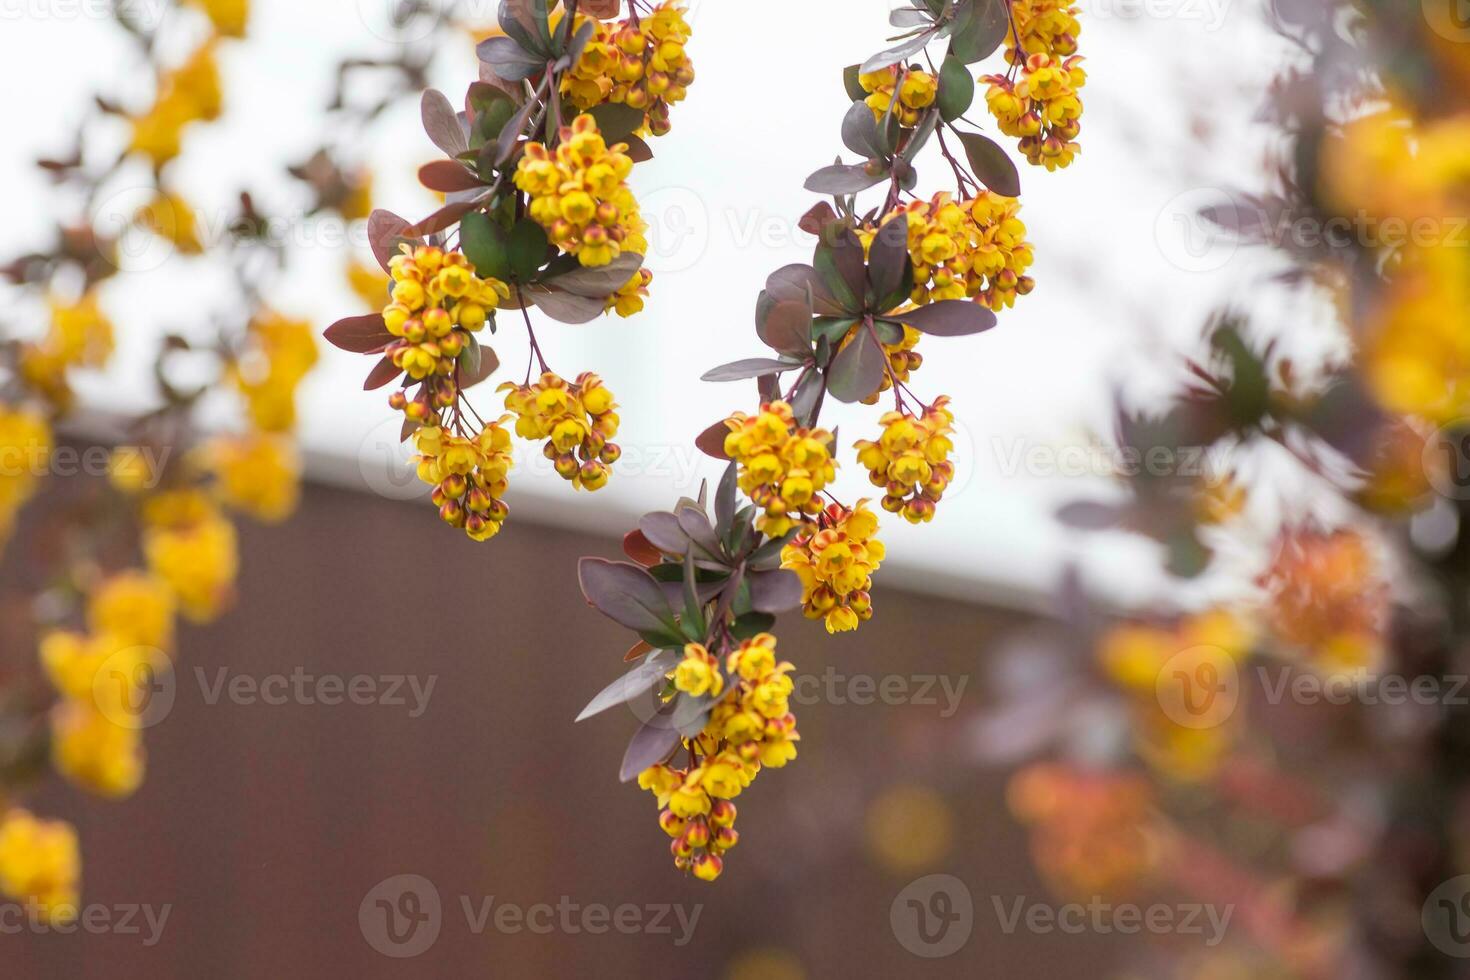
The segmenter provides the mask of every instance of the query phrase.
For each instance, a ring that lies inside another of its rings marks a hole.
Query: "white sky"
[[[982,337],[922,342],[926,361],[913,386],[921,396],[950,393],[961,423],[957,479],[931,525],[884,522],[894,580],[966,597],[1049,588],[1062,562],[1075,558],[1121,600],[1145,600],[1161,587],[1148,546],[1117,536],[1077,538],[1050,520],[1056,504],[1099,488],[1090,479],[1046,475],[1045,454],[1086,445],[1088,425],[1107,430],[1111,390],[1161,391],[1170,352],[1192,341],[1208,309],[1259,274],[1260,257],[1217,245],[1201,252],[1186,217],[1218,188],[1253,182],[1261,138],[1248,122],[1280,50],[1266,31],[1258,5],[1229,0],[1094,0],[1084,5],[1081,47],[1089,70],[1080,160],[1058,175],[1023,166],[1023,216],[1036,252],[1037,289]],[[889,0],[698,0],[691,14],[698,81],[633,181],[652,226],[654,293],[643,316],[576,327],[548,324],[537,330],[552,366],[565,376],[596,369],[621,398],[625,456],[607,490],[575,496],[530,446],[512,478],[511,510],[619,534],[637,513],[667,506],[719,469],[692,449],[693,435],[732,409],[752,407],[754,384],[712,385],[697,381],[702,370],[727,360],[764,354],[751,328],[754,299],[770,270],[810,257],[810,243],[794,222],[817,199],[800,188],[805,175],[842,152],[837,127],[846,105],[839,70],[883,46]],[[302,204],[297,189],[278,175],[317,146],[334,63],[343,55],[380,53],[387,0],[256,0],[250,39],[225,50],[226,118],[192,133],[169,181],[217,224],[239,186],[249,186],[266,211],[288,213]],[[46,243],[58,200],[29,160],[38,152],[64,152],[88,94],[98,89],[121,101],[146,100],[149,86],[120,30],[91,14],[102,0],[0,0],[0,59],[10,80],[0,114],[8,149],[0,158],[0,200],[8,219],[0,255]],[[196,261],[143,250],[104,296],[120,328],[117,364],[83,389],[94,405],[132,409],[151,405],[149,337],[163,329],[206,334],[209,310],[230,294],[226,276]],[[303,438],[323,472],[393,495],[401,485],[387,476],[397,427],[381,393],[359,391],[372,360],[323,347],[323,361],[302,391]],[[361,310],[342,280],[343,248],[337,228],[293,224],[293,272],[274,295],[281,310],[327,323]],[[415,219],[433,207],[412,171],[437,155],[418,126],[416,102],[382,119],[353,149],[378,171],[377,204]],[[456,102],[475,69],[469,40],[439,64],[437,83]],[[827,424],[840,424],[843,443],[871,434],[881,409],[833,406]],[[508,374],[520,378],[526,355],[523,333],[507,320],[495,345]],[[845,449],[838,494],[852,499],[873,489]],[[137,205],[136,180],[122,179],[103,209],[115,217]],[[921,188],[941,189],[948,170],[937,158],[921,171]],[[7,321],[40,322],[6,286]],[[192,26],[178,23],[169,42],[187,51]],[[494,386],[488,383],[472,401],[485,415]],[[160,0],[131,0],[140,11],[156,10]],[[471,0],[471,9],[492,10],[491,0]],[[987,120],[978,98],[971,119]]]

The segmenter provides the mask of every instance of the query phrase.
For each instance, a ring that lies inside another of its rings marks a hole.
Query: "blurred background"
[[[238,526],[239,574],[214,623],[180,627],[174,671],[155,677],[146,729],[148,779],[123,801],[94,801],[51,776],[23,798],[27,809],[74,824],[84,848],[83,901],[98,913],[65,933],[0,913],[0,943],[14,976],[625,976],[648,973],[768,980],[845,976],[1206,978],[1454,976],[1470,939],[1430,923],[1448,854],[1462,854],[1465,768],[1450,693],[1358,711],[1383,674],[1349,681],[1351,706],[1278,687],[1347,676],[1315,655],[1361,614],[1382,642],[1395,559],[1314,530],[1281,544],[1284,521],[1339,518],[1351,508],[1312,480],[1349,459],[1306,457],[1289,437],[1250,455],[1228,440],[1166,443],[1209,451],[1198,472],[1270,488],[1228,505],[1250,518],[1209,542],[1215,561],[1178,576],[1179,539],[1097,513],[1138,503],[1117,450],[1149,444],[1122,416],[1167,410],[1183,381],[1239,380],[1250,357],[1215,375],[1221,309],[1247,310],[1279,388],[1298,394],[1289,364],[1343,365],[1354,349],[1339,323],[1345,290],[1303,288],[1290,250],[1249,248],[1209,212],[1278,177],[1284,125],[1260,109],[1285,67],[1314,64],[1310,39],[1353,35],[1353,27],[1303,17],[1307,2],[1081,0],[1087,112],[1079,160],[1056,174],[1023,167],[1021,200],[1037,285],[985,335],[928,353],[924,389],[954,397],[957,475],[933,524],[888,521],[873,621],[836,638],[794,615],[780,623],[781,655],[795,662],[801,757],[740,797],[741,845],[713,887],[671,870],[651,799],[616,780],[635,706],[571,724],[590,696],[619,675],[627,635],[584,602],[574,572],[579,555],[615,557],[636,519],[721,475],[693,441],[710,423],[752,402],[752,385],[700,383],[702,370],[753,353],[753,304],[770,270],[811,257],[804,176],[840,152],[841,72],[887,37],[892,0],[689,0],[696,85],[632,183],[648,222],[653,290],[640,316],[538,330],[548,360],[600,374],[621,400],[623,459],[601,493],[574,495],[532,444],[518,443],[505,531],[486,546],[440,527],[382,391],[362,391],[363,358],[325,345],[293,393],[304,485],[288,520]],[[97,287],[117,348],[104,367],[75,373],[49,476],[15,525],[0,572],[0,679],[25,692],[40,685],[35,649],[46,628],[74,613],[77,585],[50,567],[77,547],[67,528],[98,511],[116,463],[87,464],[133,436],[129,421],[212,376],[201,355],[239,319],[325,325],[376,308],[383,291],[365,226],[369,204],[416,219],[440,204],[414,177],[437,153],[420,126],[419,92],[433,85],[456,97],[477,74],[474,42],[496,23],[491,0],[405,7],[394,0],[0,1],[0,58],[11,84],[0,104],[0,199],[5,202],[0,310],[7,345],[33,341],[55,317],[46,256],[79,225],[112,242],[116,274]],[[191,207],[198,248],[138,221],[160,190],[155,169],[123,153],[157,87],[153,66],[181,64],[217,33],[222,112],[186,132],[165,184]],[[1432,556],[1441,586],[1465,572],[1460,486],[1425,495],[1421,437],[1405,458],[1423,507],[1391,538]],[[1401,672],[1454,683],[1450,614],[1395,621],[1413,651]],[[1243,603],[1314,651],[1266,672],[1243,669],[1260,631],[1217,612]],[[223,387],[186,400],[202,432],[233,432],[255,407]],[[0,711],[0,775],[20,770],[38,736]],[[873,420],[858,406],[832,406],[843,437],[868,432]],[[1438,896],[1470,926],[1470,877]],[[860,467],[847,465],[835,488],[847,500],[871,492]],[[1195,679],[1228,696],[1182,716]],[[506,366],[529,354],[510,330],[495,343]],[[1430,788],[1388,785],[1412,769]]]

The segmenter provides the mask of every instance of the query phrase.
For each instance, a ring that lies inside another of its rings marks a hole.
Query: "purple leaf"
[[[653,512],[642,516],[639,521],[639,529],[650,544],[664,554],[682,556],[687,552],[689,545],[688,535],[680,527],[677,516],[670,512]]]
[[[453,106],[444,94],[434,89],[424,91],[421,101],[421,115],[425,130],[432,142],[449,157],[456,157],[468,149],[468,142],[459,118]]]
[[[765,358],[750,358],[721,365],[706,372],[700,377],[703,382],[724,382],[741,380],[784,372],[802,366],[787,361]]]
[[[878,391],[887,365],[887,357],[870,330],[859,331],[850,342],[837,353],[827,371],[827,387],[835,398],[848,403],[861,401]]]
[[[837,195],[856,194],[888,179],[887,168],[874,167],[875,172],[870,173],[866,164],[847,165],[838,163],[824,167],[812,173],[805,181],[804,189],[816,193]]]
[[[1018,197],[1021,192],[1018,169],[1006,153],[998,144],[981,134],[958,132],[959,137],[965,149],[967,158],[976,177],[995,193],[1010,197]]]
[[[369,241],[375,257],[384,271],[389,271],[389,262],[398,253],[397,244],[406,237],[412,237],[407,234],[411,224],[405,219],[389,211],[379,209],[373,211],[368,220],[367,228]]]
[[[908,232],[908,218],[901,214],[882,225],[877,232],[869,249],[868,260],[868,275],[875,297],[880,301],[891,296],[904,288],[909,259]]]
[[[387,329],[381,313],[345,318],[334,323],[324,331],[324,338],[336,347],[354,353],[375,353],[396,339]]]
[[[384,356],[374,367],[364,382],[364,390],[370,391],[383,387],[396,379],[403,373],[403,369],[394,364],[391,357]]]
[[[801,608],[803,601],[803,587],[800,579],[794,572],[779,569],[765,572],[753,572],[748,575],[752,608],[757,611],[773,614],[778,614]]]
[[[678,660],[671,651],[661,651],[648,657],[636,667],[612,683],[589,702],[574,721],[579,722],[618,705],[624,704],[645,693],[662,679]]]
[[[809,305],[815,314],[823,316],[837,316],[844,312],[823,284],[816,270],[810,265],[798,263],[782,267],[768,277],[765,290],[777,301],[796,301]]]
[[[997,321],[994,312],[978,303],[966,300],[943,300],[910,310],[887,314],[888,318],[898,320],[924,333],[936,336],[961,336],[979,333],[994,327]]]
[[[644,723],[633,735],[625,752],[620,771],[620,780],[625,783],[633,780],[644,770],[667,759],[680,742],[681,735],[671,719],[677,699],[662,709],[649,721]]]
[[[768,346],[780,353],[805,358],[811,353],[811,325],[813,310],[809,298],[805,296],[798,300],[777,300],[768,290],[762,292],[758,300],[756,329],[760,339]]]
[[[1056,515],[1059,521],[1075,529],[1097,531],[1114,527],[1122,518],[1122,510],[1119,506],[1090,501],[1077,501],[1065,505],[1059,508]]]
[[[644,569],[634,564],[587,557],[580,560],[578,569],[581,588],[589,603],[619,624],[641,632],[669,630],[676,627],[674,616],[656,580]]]

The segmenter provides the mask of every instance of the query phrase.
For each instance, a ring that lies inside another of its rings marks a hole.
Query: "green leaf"
[[[510,251],[510,237],[506,230],[482,212],[472,211],[461,218],[460,229],[461,248],[474,267],[478,276],[506,281],[510,280],[512,269]]]
[[[973,102],[975,93],[975,80],[966,64],[960,59],[952,55],[945,59],[941,67],[937,99],[942,119],[946,122],[950,122],[958,118],[968,111]]]
[[[620,142],[644,125],[645,113],[621,103],[602,103],[587,111],[597,122],[600,133],[609,145]]]
[[[545,260],[548,243],[547,235],[540,225],[530,218],[524,218],[510,230],[508,245],[508,256],[511,272],[520,282],[530,282]]]
[[[775,625],[776,617],[768,613],[758,612],[749,612],[737,618],[731,626],[731,635],[738,640],[748,640],[761,633],[770,631]]]
[[[998,144],[981,134],[958,132],[959,137],[965,149],[967,158],[976,177],[989,189],[1004,196],[1015,197],[1020,196],[1021,188],[1017,168],[1006,153]]]
[[[861,102],[865,100],[868,94],[862,87],[859,81],[860,71],[860,66],[855,64],[844,69],[843,76],[844,86],[849,97],[855,102]]]
[[[852,340],[835,355],[827,372],[828,387],[834,397],[844,402],[857,402],[874,394],[880,387],[887,364],[887,357],[872,334],[866,330],[860,330]]]
[[[974,64],[987,58],[1000,47],[1008,32],[1007,0],[974,0],[964,10],[957,22],[951,42],[950,50],[957,59],[966,64]]]

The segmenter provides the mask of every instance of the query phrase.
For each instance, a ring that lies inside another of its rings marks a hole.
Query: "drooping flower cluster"
[[[547,439],[542,452],[552,462],[558,474],[579,489],[598,490],[608,483],[611,465],[621,456],[621,448],[609,441],[618,432],[619,420],[613,395],[598,375],[588,372],[581,374],[572,385],[553,373],[546,372],[535,383],[522,386],[507,383],[499,389],[506,392],[505,407],[517,416],[516,435],[531,440]]]
[[[184,615],[195,622],[209,622],[219,615],[233,599],[238,566],[237,536],[233,523],[197,490],[174,491],[181,499],[172,502],[167,494],[152,499],[142,510],[144,522],[143,548],[148,568],[166,583],[173,592]],[[156,506],[166,500],[166,506]]]
[[[248,419],[254,428],[267,432],[286,432],[294,426],[296,417],[296,393],[299,385],[318,359],[317,341],[311,323],[268,312],[251,323],[244,347],[230,366],[230,374],[245,401]]]
[[[989,86],[985,98],[990,111],[1004,134],[1019,138],[1018,146],[1031,164],[1045,166],[1049,172],[1069,165],[1081,149],[1075,141],[1080,131],[1080,118],[1083,108],[1078,92],[1085,85],[1086,74],[1076,53],[1080,24],[1077,19],[1078,8],[1065,0],[1015,0],[1009,4],[1013,13],[1013,28],[1007,36],[1007,59],[1020,70],[1017,80],[998,74],[984,77]]]
[[[44,473],[52,446],[52,435],[50,425],[41,413],[31,408],[0,406],[0,544],[9,537],[19,511],[35,494],[41,477]]]
[[[953,415],[948,408],[949,397],[940,395],[922,415],[912,415],[900,410],[887,413],[879,420],[884,430],[877,441],[861,440],[855,443],[860,464],[869,470],[870,482],[886,491],[881,505],[887,512],[900,513],[912,524],[931,521],[937,505],[954,474],[954,467],[948,458],[953,449]]]
[[[1254,636],[1247,622],[1227,610],[1216,609],[1189,616],[1171,624],[1127,623],[1108,630],[1096,652],[1104,673],[1128,698],[1135,751],[1151,768],[1177,781],[1198,781],[1213,776],[1244,728],[1246,714],[1238,709],[1236,687],[1230,679],[1253,650]]]
[[[835,478],[835,466],[831,452],[833,437],[826,429],[799,427],[788,402],[775,401],[763,405],[755,417],[737,411],[724,422],[728,431],[723,446],[725,453],[739,464],[738,485],[763,512],[757,520],[757,527],[770,537],[781,537],[796,524],[806,522],[823,510],[818,494]]]
[[[537,141],[527,145],[514,177],[517,188],[530,196],[529,215],[546,230],[549,240],[565,253],[576,256],[582,266],[595,267],[609,264],[625,250],[641,255],[647,253],[646,230],[636,199],[625,182],[634,165],[623,143],[608,148],[592,115],[583,114],[561,130],[559,143],[553,152]]]
[[[156,100],[148,110],[132,118],[131,150],[145,156],[157,170],[179,155],[185,130],[193,123],[213,121],[220,116],[223,106],[223,93],[216,58],[216,42],[212,38],[200,46],[186,62],[159,78]]]
[[[620,103],[645,113],[643,130],[654,136],[666,135],[670,130],[669,107],[683,100],[696,75],[685,48],[692,33],[682,5],[670,1],[659,4],[646,16],[608,23],[595,21],[594,33],[577,63],[564,75],[561,85],[562,95],[575,106],[584,110],[603,103]],[[578,16],[576,27],[580,29],[588,18]]]
[[[115,348],[113,324],[102,308],[97,288],[92,288],[73,302],[54,297],[49,298],[50,325],[40,338],[21,347],[18,360],[20,374],[25,383],[58,410],[63,411],[71,406],[72,394],[66,373],[73,368],[95,368],[103,366]]]
[[[422,481],[434,486],[432,500],[440,509],[440,517],[451,526],[463,529],[472,540],[485,541],[499,532],[510,511],[502,498],[508,486],[508,474],[513,465],[510,449],[510,433],[500,422],[488,423],[473,439],[455,435],[439,427],[425,426],[416,431],[417,473]]]
[[[1364,373],[1381,403],[1390,410],[1420,416],[1442,425],[1470,415],[1470,335],[1463,316],[1445,314],[1470,308],[1470,264],[1464,260],[1463,217],[1470,202],[1465,176],[1470,170],[1470,114],[1423,121],[1402,107],[1392,104],[1343,126],[1339,135],[1323,143],[1323,191],[1339,212],[1362,224],[1362,245],[1373,247],[1389,276],[1378,296],[1358,310],[1364,350]]]
[[[80,878],[80,851],[74,827],[64,821],[39,819],[21,808],[11,808],[0,819],[0,891],[15,901],[33,903],[48,924],[73,922],[78,913]]]
[[[752,782],[762,767],[780,768],[796,756],[796,719],[789,709],[792,664],[775,660],[776,637],[760,633],[726,655],[724,663],[701,644],[689,644],[673,674],[674,688],[686,694],[719,698],[699,736],[682,742],[690,757],[682,768],[662,762],[643,771],[638,778],[639,786],[654,793],[660,810],[659,824],[671,838],[675,866],[711,882],[723,871],[723,854],[737,843],[735,798]]]
[[[1373,667],[1385,651],[1390,595],[1367,539],[1358,531],[1345,528],[1328,532],[1310,528],[1295,528],[1284,531],[1278,540],[1273,560],[1258,582],[1265,592],[1265,621],[1275,640],[1313,665],[1329,671],[1352,671]]]
[[[866,501],[859,501],[851,510],[834,504],[820,515],[816,527],[803,529],[782,551],[782,567],[795,572],[803,582],[803,610],[808,619],[823,619],[828,633],[853,630],[872,616],[871,579],[885,555],[884,545],[874,537],[878,528],[877,517],[866,508]]]
[[[214,474],[214,489],[220,500],[231,507],[265,523],[280,523],[295,511],[299,498],[301,463],[294,442],[277,433],[253,432],[248,434],[220,436],[211,440],[202,448],[199,459],[202,468]]]
[[[440,410],[454,406],[459,396],[458,359],[509,293],[509,286],[496,279],[479,277],[464,254],[426,245],[414,248],[405,244],[389,264],[393,283],[391,301],[383,310],[384,325],[396,339],[384,351],[394,367],[406,373],[411,382],[420,382],[417,394],[411,399],[404,388],[390,395],[390,405],[412,422],[426,423]]]
[[[1060,763],[1037,763],[1015,774],[1007,790],[1008,804],[1016,819],[1031,829],[1031,854],[1039,870],[1055,890],[1072,897],[1123,896],[1134,892],[1154,874],[1163,857],[1155,828],[1154,793],[1147,780],[1138,774],[1088,770]]]
[[[873,111],[876,119],[881,120],[891,112],[903,128],[914,128],[923,110],[934,104],[938,96],[939,82],[937,77],[927,72],[904,68],[894,65],[878,71],[859,75],[857,80],[863,91],[869,93],[865,101]]]
[[[939,193],[928,201],[915,200],[893,214],[903,214],[908,222],[910,257],[914,264],[915,284],[911,299],[916,306],[948,299],[974,299],[995,310],[1012,306],[1017,295],[1027,295],[1034,287],[1034,280],[1025,273],[1035,258],[1030,244],[1025,240],[1026,228],[1018,216],[1019,200],[983,190],[975,199],[956,202],[949,193]],[[876,230],[868,227],[859,233],[865,244],[870,245]]]

